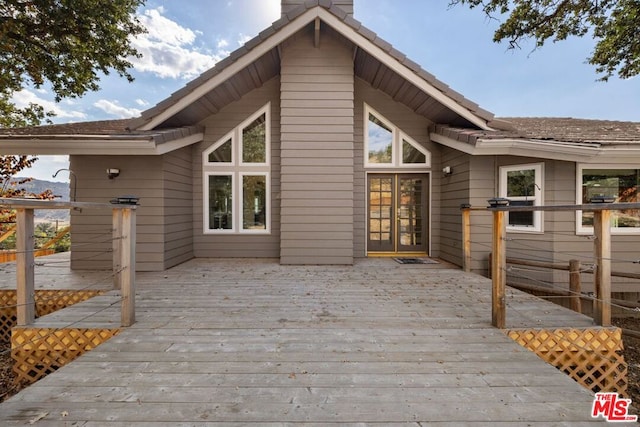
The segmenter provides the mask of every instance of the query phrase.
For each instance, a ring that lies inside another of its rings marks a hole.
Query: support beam
[[[581,264],[579,260],[569,260],[569,282],[571,297],[571,309],[579,313],[583,312],[582,311],[581,304],[581,276],[580,274]]]
[[[320,40],[321,22],[319,17],[315,17],[314,30],[314,47],[319,49],[320,45]]]
[[[493,212],[493,233],[492,256],[491,268],[492,286],[492,325],[497,328],[504,329],[506,324],[506,303],[505,299],[506,277],[506,246],[505,242],[506,232],[506,212],[497,210]]]
[[[17,212],[16,247],[17,304],[17,326],[26,326],[32,324],[35,319],[35,291],[34,268],[34,210],[29,208],[19,208]]]
[[[112,264],[113,276],[113,289],[120,289],[122,278],[121,279],[122,273],[122,250],[121,245],[122,245],[120,233],[122,232],[123,210],[121,209],[112,209],[112,242],[113,260]]]
[[[131,326],[135,321],[135,268],[136,260],[135,256],[136,236],[136,212],[135,207],[121,209],[121,224],[115,224],[119,238],[120,246],[120,257],[119,288],[121,291],[122,302],[121,309],[121,326],[126,327]]]
[[[594,321],[601,326],[611,326],[611,237],[610,226],[611,210],[594,211],[594,232],[595,236],[594,245],[594,252],[596,264],[594,279],[596,298],[594,302]]]

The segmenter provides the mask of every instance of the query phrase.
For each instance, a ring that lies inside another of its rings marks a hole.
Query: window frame
[[[540,206],[544,204],[544,193],[543,189],[544,181],[544,163],[531,163],[527,164],[507,165],[499,166],[499,197],[506,198],[513,200],[527,200],[528,196],[517,196],[517,199],[512,197],[507,197],[507,191],[508,173],[515,171],[533,170],[535,175],[534,182],[534,187],[533,206]],[[524,233],[533,233],[537,234],[544,233],[544,217],[542,211],[533,211],[533,223],[531,226],[515,225],[510,225],[507,212],[506,225],[507,232]]]
[[[583,204],[583,194],[582,190],[583,174],[583,170],[587,169],[618,170],[640,170],[640,166],[637,164],[577,164],[576,171],[576,204],[580,205]],[[582,223],[582,211],[578,210],[575,215],[576,225],[576,235],[591,235],[594,233],[593,226],[584,226]],[[620,235],[636,235],[640,234],[640,227],[618,227],[614,225],[611,225],[611,234]]]
[[[418,143],[412,138],[389,120],[367,104],[365,102],[364,107],[364,130],[363,134],[364,138],[364,164],[365,168],[380,169],[395,169],[400,168],[404,169],[431,168],[431,154],[429,150]],[[368,130],[370,114],[374,116],[388,128],[392,131],[392,155],[391,163],[373,163],[369,161],[369,134]],[[411,145],[417,150],[425,155],[425,163],[404,163],[403,154],[403,139]]]
[[[271,154],[271,103],[269,102],[235,127],[202,152],[203,176],[203,231],[204,235],[226,234],[247,235],[270,234],[271,230]],[[233,205],[232,210],[232,229],[211,229],[209,211],[210,207],[209,190],[209,177],[219,175],[231,176]],[[243,181],[243,176],[265,176],[265,207],[266,211],[265,218],[265,229],[245,229],[243,225],[243,202],[244,198]],[[243,130],[250,124],[263,114],[265,115],[265,163],[243,163]],[[232,149],[231,162],[209,162],[209,155],[231,138]]]

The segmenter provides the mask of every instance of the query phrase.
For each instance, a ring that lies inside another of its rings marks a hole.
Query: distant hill
[[[40,180],[35,179],[33,180],[16,186],[25,190],[30,193],[39,194],[47,190],[51,190],[55,196],[57,196],[55,200],[62,201],[69,201],[70,187],[69,183]],[[68,210],[36,210],[36,219],[53,222],[58,221],[69,222],[70,216]],[[18,181],[22,179],[18,177],[11,180],[13,181]]]

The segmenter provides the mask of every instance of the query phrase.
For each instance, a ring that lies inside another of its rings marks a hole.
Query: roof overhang
[[[520,138],[479,138],[473,143],[464,142],[432,131],[430,136],[431,140],[447,147],[475,156],[484,156],[507,155],[585,163],[628,163],[630,158],[640,158],[640,146],[629,145],[607,146],[596,143],[580,143]]]
[[[30,135],[0,136],[0,155],[161,155],[180,148],[202,141],[204,136],[204,132],[200,131],[171,139],[167,139],[165,134],[147,134],[131,136],[96,135],[45,135],[41,137]]]

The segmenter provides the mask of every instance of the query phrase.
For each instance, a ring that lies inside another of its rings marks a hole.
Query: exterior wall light
[[[117,168],[108,168],[106,171],[107,175],[109,179],[113,179],[119,176],[120,172],[121,171]]]
[[[443,176],[447,177],[451,175],[453,172],[451,166],[445,166],[442,170]]]

